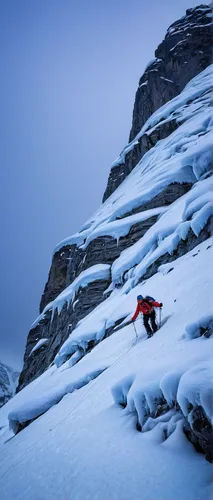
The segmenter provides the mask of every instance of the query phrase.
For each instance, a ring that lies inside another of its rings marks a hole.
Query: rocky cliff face
[[[40,308],[41,315],[29,332],[24,359],[24,365],[19,382],[19,390],[43,372],[53,361],[62,344],[73,331],[78,323],[111,295],[111,267],[124,251],[136,244],[159,219],[162,209],[169,206],[188,193],[196,180],[194,173],[190,171],[181,181],[169,175],[166,183],[159,183],[155,191],[144,197],[141,189],[141,199],[130,206],[124,204],[122,211],[111,214],[107,220],[116,230],[122,220],[126,228],[118,239],[112,230],[90,235],[90,230],[95,220],[90,221],[77,235],[64,241],[55,250],[48,278],[41,301]],[[132,128],[130,134],[130,142],[111,170],[106,191],[104,195],[104,201],[108,198],[142,159],[146,152],[152,152],[160,140],[172,137],[186,119],[182,116],[186,109],[193,109],[189,114],[201,106],[209,106],[209,88],[198,92],[172,112],[168,111],[167,116],[161,115],[155,120],[155,124],[146,122],[154,111],[176,96],[193,77],[198,74],[211,63],[212,43],[211,9],[204,5],[186,11],[186,15],[169,28],[165,38],[156,51],[156,59],[149,64],[140,80],[135,100]],[[189,251],[202,241],[210,236],[212,219],[210,214],[197,236],[190,230],[187,237],[182,239],[174,252],[165,254],[154,261],[142,276],[141,281],[150,277],[157,271],[159,265],[169,262]],[[72,300],[64,301],[61,308],[51,306],[63,291],[77,280],[87,270],[99,264],[109,265],[110,271],[108,276],[92,279],[85,285],[79,286],[74,293]],[[118,281],[114,280],[113,286],[122,286],[126,278],[122,276]],[[210,159],[206,168],[206,177],[213,166],[213,161]],[[46,340],[39,348],[32,352],[37,343],[42,339]],[[87,345],[86,352],[94,347],[95,343],[93,340]],[[111,205],[124,195],[118,191],[118,197]],[[114,331],[110,326],[110,331],[106,329],[105,336]],[[207,128],[199,131],[204,136],[207,132]],[[79,346],[78,352],[79,360],[81,355]],[[151,209],[156,209],[155,213],[151,213]]]
[[[129,138],[130,143],[136,137],[147,120],[153,113],[157,109],[181,92],[187,83],[210,64],[212,60],[212,12],[211,7],[201,5],[196,8],[188,9],[185,16],[171,25],[168,29],[165,38],[155,51],[155,59],[148,64],[143,75],[140,79],[135,98],[133,113],[132,126]],[[156,140],[162,139],[171,133],[176,126],[175,120],[155,131],[153,135],[145,135],[140,138],[139,142],[130,153],[126,155],[125,160],[122,164],[114,164],[111,170],[105,192],[103,198],[103,202],[110,196],[132,170],[141,158],[156,142]]]
[[[17,385],[18,383],[19,373],[8,366],[0,362],[0,407],[2,406],[15,394]]]

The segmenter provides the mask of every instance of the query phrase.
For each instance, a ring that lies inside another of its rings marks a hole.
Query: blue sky
[[[53,249],[60,240],[76,232],[101,202],[111,164],[127,142],[130,129],[134,99],[138,81],[148,61],[153,58],[155,49],[162,40],[169,25],[184,14],[186,9],[198,5],[191,0],[168,1],[116,0],[3,0],[0,4],[1,72],[1,226],[1,315],[0,360],[21,370],[26,339],[30,325],[38,314],[38,306],[47,277]]]

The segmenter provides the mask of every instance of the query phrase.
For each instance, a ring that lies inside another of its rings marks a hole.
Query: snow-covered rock
[[[152,134],[160,123],[169,123],[175,119],[178,125],[166,138],[158,141],[142,158],[126,179],[85,224],[80,232],[57,246],[47,286],[46,297],[57,296],[47,304],[32,326],[26,351],[24,371],[20,379],[20,387],[46,369],[54,359],[58,366],[72,356],[70,363],[74,364],[112,330],[115,325],[107,315],[115,306],[120,307],[121,297],[117,292],[117,287],[122,287],[122,294],[126,295],[140,282],[155,274],[158,270],[165,273],[172,269],[171,262],[193,248],[210,235],[213,213],[212,186],[213,131],[212,108],[212,84],[213,66],[212,64],[187,84],[181,93],[159,109],[147,120],[139,134],[127,148],[133,147],[143,134]],[[37,342],[44,338],[50,339],[46,348],[37,352],[35,362],[30,364],[29,355]],[[62,291],[57,294],[58,282],[53,276],[63,273]],[[122,321],[121,317],[115,321]]]
[[[80,499],[109,498],[183,500],[210,500],[212,488],[213,436],[212,346],[212,283],[213,157],[212,81],[213,67],[210,63],[210,6],[201,6],[188,10],[185,16],[170,27],[163,42],[156,51],[156,58],[148,64],[138,87],[130,141],[114,164],[110,174],[111,194],[77,234],[66,239],[57,245],[41,304],[40,314],[32,326],[28,338],[18,393],[0,410],[0,446],[4,459],[0,464],[0,490],[2,499],[31,500],[38,498],[67,498]],[[136,307],[138,294],[150,295],[163,304],[163,310],[156,309],[158,331],[148,340],[142,317],[138,316],[133,329],[131,318]],[[157,89],[162,89],[162,97],[156,94]],[[143,104],[144,112],[139,116]]]
[[[55,311],[57,309],[59,315],[62,309],[65,304],[69,305],[71,301],[74,301],[75,297],[78,292],[79,288],[85,288],[88,284],[93,282],[97,280],[107,280],[110,275],[110,266],[106,264],[98,264],[90,268],[81,273],[80,276],[60,294],[58,296],[55,300],[46,306],[43,312],[32,324],[31,328],[34,328],[44,317],[46,312],[50,310],[52,311],[52,319]]]
[[[132,126],[129,139],[130,143],[135,140],[138,135],[150,116],[155,114],[155,111],[171,100],[181,92],[189,81],[208,66],[212,61],[212,9],[211,5],[205,5],[204,8],[197,7],[186,11],[186,15],[182,17],[168,28],[165,38],[155,52],[155,58],[146,67],[143,75],[141,76],[135,98],[133,114]],[[123,159],[123,163],[115,164],[111,169],[106,190],[105,191],[103,201],[107,199],[124,180],[136,165],[141,157],[152,145],[147,141],[139,141],[139,145],[136,144],[133,151],[131,147]],[[168,133],[169,129],[161,126],[159,130],[158,139],[164,138]]]
[[[92,240],[94,230],[94,238],[99,235],[98,230],[104,225],[107,234],[107,225],[113,221],[119,224],[116,219],[121,218],[120,224],[124,223],[122,219],[127,213],[144,205],[149,201],[153,199],[170,184],[176,182],[181,184],[185,182],[194,183],[212,169],[212,157],[213,153],[212,144],[213,125],[212,112],[212,87],[213,65],[211,65],[187,84],[183,91],[171,101],[163,106],[150,117],[132,143],[127,145],[127,150],[125,149],[115,163],[123,163],[126,154],[138,141],[143,134],[149,133],[160,123],[177,119],[180,125],[176,130],[165,139],[160,141],[147,153],[117,190],[93,215],[82,228],[79,237],[84,235],[87,242]],[[65,240],[55,248],[58,249],[64,246]],[[73,242],[78,242],[75,234]],[[78,241],[82,246],[82,238]],[[66,241],[71,244],[72,239]]]

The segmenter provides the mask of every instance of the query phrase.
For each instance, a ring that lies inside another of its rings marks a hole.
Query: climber
[[[138,295],[137,298],[137,307],[135,312],[132,318],[131,318],[133,322],[135,321],[139,313],[143,313],[143,321],[145,328],[146,329],[148,338],[150,338],[157,330],[157,325],[155,320],[156,316],[155,312],[154,307],[158,307],[160,308],[164,305],[161,303],[156,302],[152,297],[145,297],[144,299],[142,295]],[[150,320],[151,322],[152,330],[151,328],[149,322]]]

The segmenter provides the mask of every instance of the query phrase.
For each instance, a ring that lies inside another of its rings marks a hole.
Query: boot
[[[147,328],[147,338],[151,338],[153,335],[153,331],[152,333],[151,327],[149,331]]]

